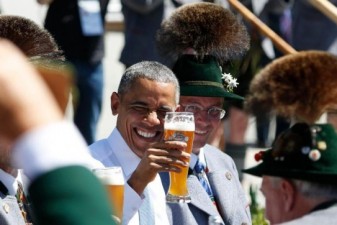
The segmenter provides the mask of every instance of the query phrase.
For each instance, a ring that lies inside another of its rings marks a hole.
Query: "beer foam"
[[[186,122],[178,121],[180,122],[174,121],[176,122],[168,122],[164,123],[164,129],[169,130],[186,131],[195,131],[195,126],[194,122]]]
[[[100,179],[102,183],[106,184],[117,185],[124,185],[124,179],[122,170],[118,167],[109,167],[111,168],[106,168],[94,169],[93,171],[96,176]]]
[[[111,175],[105,174],[103,175],[98,175],[99,179],[105,184],[114,185],[124,185],[124,179],[122,175]]]

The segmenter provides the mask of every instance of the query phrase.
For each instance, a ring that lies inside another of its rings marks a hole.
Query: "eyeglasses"
[[[208,117],[213,120],[220,120],[225,116],[226,112],[226,111],[218,107],[212,107],[208,109],[204,109],[201,107],[197,105],[185,105],[185,111],[187,112],[191,112],[195,114],[193,115],[198,115],[203,111],[207,111]]]

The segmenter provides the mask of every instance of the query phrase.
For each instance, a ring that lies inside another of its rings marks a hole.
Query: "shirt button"
[[[5,203],[4,205],[3,203],[3,208],[6,213],[8,214],[10,210],[10,209],[9,205]]]
[[[226,172],[226,174],[225,175],[228,180],[231,180],[232,178],[232,174],[230,172]]]

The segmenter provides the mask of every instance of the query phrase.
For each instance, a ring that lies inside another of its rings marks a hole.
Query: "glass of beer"
[[[187,143],[186,151],[191,154],[193,145],[195,126],[193,113],[189,112],[168,112],[165,117],[164,128],[164,140],[170,140],[183,141]],[[181,167],[182,171],[180,173],[176,172],[170,172],[170,184],[168,192],[166,196],[167,202],[179,203],[180,202],[190,202],[191,199],[188,193],[187,186],[188,167]]]
[[[97,168],[93,170],[93,172],[99,179],[102,182],[106,189],[108,194],[109,200],[110,201],[112,205],[114,210],[113,215],[115,220],[121,224],[122,224],[123,213],[124,191],[124,179],[123,172],[121,167],[107,167],[105,168]]]

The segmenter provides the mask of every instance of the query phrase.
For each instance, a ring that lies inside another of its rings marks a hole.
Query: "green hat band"
[[[265,175],[296,179],[332,184],[337,184],[337,135],[331,124],[317,124],[310,126],[303,123],[298,123],[278,136],[270,150],[259,152],[255,157],[256,161],[262,159],[262,163],[254,167],[243,170],[243,172],[257,176],[261,176]]]
[[[179,80],[181,93],[182,96],[191,96],[214,97],[223,97],[227,99],[236,99],[243,100],[243,98],[226,90],[224,86],[224,82],[222,79],[222,72],[218,63],[214,57],[209,55],[199,59],[194,55],[183,55],[179,57],[179,58],[173,68],[173,71]]]

